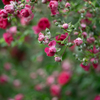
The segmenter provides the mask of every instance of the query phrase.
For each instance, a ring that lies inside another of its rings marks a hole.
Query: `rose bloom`
[[[20,80],[17,79],[13,81],[13,83],[14,87],[18,88],[22,85],[21,84]]]
[[[91,44],[94,43],[95,39],[94,37],[90,37],[88,38],[87,39],[87,43]]]
[[[65,5],[66,9],[67,8],[71,6],[70,3],[67,2]]]
[[[46,18],[41,18],[38,23],[38,27],[42,30],[45,30],[46,28],[50,28],[50,23],[48,19]]]
[[[68,33],[64,33],[66,34],[63,34],[56,36],[56,41],[63,41],[68,35]],[[64,45],[60,43],[58,43],[61,45]],[[67,39],[70,40],[70,38]]]
[[[66,23],[61,26],[65,29],[68,29],[68,24]]]
[[[16,35],[17,31],[17,27],[15,26],[10,27],[7,31],[7,33],[11,33],[12,35]]]
[[[81,22],[82,25],[82,23],[91,24],[92,21],[87,18],[85,19],[83,19],[79,22]]]
[[[14,5],[10,5],[12,4],[8,5],[5,5],[4,9],[5,9],[7,13],[13,14],[15,10]]]
[[[53,41],[49,41],[51,42],[47,45],[50,46],[45,48],[45,53],[46,51],[47,56],[54,56],[54,55],[56,52],[56,46],[55,48],[56,44],[56,41],[55,40],[51,40]]]
[[[46,47],[45,49],[45,53],[48,55],[46,56],[50,56],[51,57],[52,55],[53,57],[56,52],[56,48],[54,47],[49,47],[51,48]]]
[[[36,34],[40,33],[41,29],[36,25],[37,26],[33,26],[32,28],[34,32],[34,34]]]
[[[37,91],[41,91],[43,89],[43,85],[41,84],[37,84],[35,87],[36,92]]]
[[[10,4],[10,1],[14,1],[18,2],[18,0],[2,0],[3,4],[5,5]]]
[[[23,16],[20,20],[21,25],[24,26],[30,23],[29,22],[29,21],[24,18]]]
[[[58,7],[58,2],[56,1],[50,1],[49,5],[50,9],[57,9]]]
[[[100,52],[100,49],[97,49],[95,46],[94,44],[93,49],[88,50],[90,51],[90,52],[95,54],[99,52]]]
[[[32,13],[30,8],[28,7],[23,8],[25,9],[21,9],[20,14],[22,17],[29,17],[31,14]]]
[[[12,66],[11,63],[5,63],[4,65],[4,69],[7,71],[9,71],[10,70]]]
[[[24,96],[23,94],[18,94],[16,95],[14,100],[23,100]]]
[[[98,59],[94,58],[93,58],[90,60],[92,64],[95,69],[98,67]],[[96,64],[95,62],[96,60]]]
[[[58,77],[58,82],[60,85],[64,85],[69,82],[71,75],[71,73],[69,72],[63,71],[63,73],[62,71]]]
[[[6,29],[9,24],[8,23],[8,19],[7,18],[3,19],[4,18],[0,17],[0,28],[5,29]]]
[[[47,29],[45,28],[50,28],[50,23],[48,19],[44,17],[40,19],[37,25],[32,27],[32,28],[34,32],[34,34],[37,34],[41,32],[41,31]]]
[[[30,0],[26,0],[26,2],[30,2]]]
[[[43,41],[45,38],[44,34],[40,32],[39,34],[38,41]]]
[[[3,10],[0,10],[0,17],[4,18],[4,19],[8,17],[8,15],[5,9],[1,9]]]
[[[49,6],[51,10],[51,14],[54,15],[58,14],[59,13],[58,10],[58,2],[56,1],[50,1]]]
[[[74,43],[78,46],[82,44],[83,42],[81,38],[78,38],[74,40]]]
[[[49,85],[53,84],[55,80],[54,76],[49,76],[46,81],[48,85]]]
[[[59,96],[60,94],[60,86],[58,85],[53,84],[50,88],[51,95],[54,96]]]
[[[8,82],[9,78],[7,75],[4,74],[0,76],[0,83],[3,84]]]
[[[7,44],[10,45],[13,40],[14,40],[12,34],[8,33],[4,33],[3,36],[4,39]]]
[[[100,95],[98,95],[93,99],[96,100],[100,100]]]
[[[57,62],[61,62],[61,57],[55,57],[55,61]]]

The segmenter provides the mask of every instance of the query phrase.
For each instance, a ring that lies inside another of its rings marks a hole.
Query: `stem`
[[[60,56],[63,56],[67,48],[67,45],[62,55]]]

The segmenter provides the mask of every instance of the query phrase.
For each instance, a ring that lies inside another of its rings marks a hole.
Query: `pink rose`
[[[50,88],[51,94],[53,96],[59,96],[60,94],[60,86],[58,85],[53,84]]]
[[[78,46],[82,44],[83,42],[81,38],[78,38],[74,40],[74,43]]]
[[[4,33],[3,36],[4,39],[7,44],[10,45],[13,40],[14,40],[12,34],[10,33]]]
[[[13,5],[5,5],[4,9],[5,9],[7,13],[12,13],[10,14],[14,13],[15,10]]]
[[[1,9],[3,10],[0,10],[0,17],[5,18],[9,17],[8,16],[8,15],[5,9]]]

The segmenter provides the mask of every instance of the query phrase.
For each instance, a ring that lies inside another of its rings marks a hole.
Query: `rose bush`
[[[0,100],[59,100],[99,100],[100,88],[100,40],[100,4],[99,0],[40,0],[2,0],[0,6],[0,33],[1,31],[0,40],[0,60],[1,64],[0,69]],[[2,8],[1,6],[1,5],[5,4]]]

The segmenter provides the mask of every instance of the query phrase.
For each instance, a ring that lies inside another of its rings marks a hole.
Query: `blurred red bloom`
[[[18,0],[2,0],[3,4],[5,5],[10,4],[10,1],[14,1],[18,2]]]
[[[58,83],[62,85],[64,85],[69,82],[71,75],[71,73],[67,72],[64,71],[63,73],[62,71],[58,77]]]
[[[94,100],[100,100],[100,96],[98,95],[97,95]]]
[[[9,24],[8,23],[8,19],[7,18],[3,19],[4,18],[0,17],[0,28],[5,29],[6,29]]]
[[[12,34],[8,33],[4,33],[3,35],[3,39],[4,38],[6,43],[9,45],[10,45],[13,40],[14,40]]]
[[[60,94],[60,86],[58,85],[53,84],[50,89],[51,93],[51,95],[55,96],[59,96]]]

